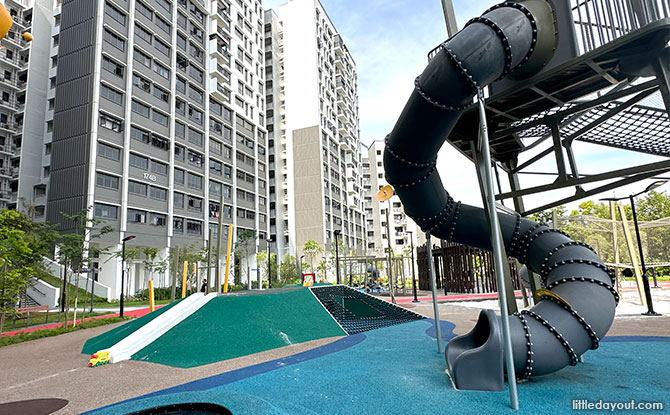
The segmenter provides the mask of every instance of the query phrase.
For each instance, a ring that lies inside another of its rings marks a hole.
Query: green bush
[[[131,319],[131,317],[126,316],[124,317],[114,317],[102,319],[91,320],[80,323],[74,327],[70,326],[66,327],[59,327],[52,329],[44,329],[26,333],[21,333],[16,335],[0,337],[0,347],[46,337],[50,337],[75,331],[125,321]]]

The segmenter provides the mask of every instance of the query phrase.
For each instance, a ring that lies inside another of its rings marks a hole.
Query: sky
[[[413,88],[413,79],[422,72],[427,62],[427,52],[448,38],[440,0],[320,0],[350,51],[357,65],[359,90],[360,140],[366,144],[383,139],[392,129]],[[482,206],[474,165],[446,143],[438,153],[438,169],[445,187],[455,199],[474,205]],[[580,173],[602,173],[615,167],[620,168],[657,161],[661,158],[617,150],[585,143],[576,143],[574,147]],[[481,15],[487,8],[500,2],[493,0],[453,0],[458,27],[462,28],[470,18]],[[548,199],[557,200],[575,193],[573,189],[565,191],[557,191],[542,195],[525,197],[526,208],[542,205]],[[524,175],[520,177],[522,187],[541,185],[553,181],[552,176],[536,176]],[[617,196],[623,196],[643,190],[651,181],[643,181],[615,191]],[[555,172],[554,161],[550,155],[535,165],[532,171]],[[265,8],[277,8],[286,0],[265,0]],[[605,194],[591,196],[590,200],[614,196],[612,191]],[[501,172],[503,191],[510,190],[506,183],[505,174]],[[577,203],[568,204],[568,209],[576,209]],[[659,191],[667,190],[670,185],[664,185]],[[511,207],[511,200],[505,204]]]

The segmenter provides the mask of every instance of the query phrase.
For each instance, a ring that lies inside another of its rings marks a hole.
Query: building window
[[[183,233],[183,225],[184,219],[182,218],[173,218],[173,231],[176,233]]]
[[[202,210],[202,199],[200,198],[195,197],[191,196],[188,196],[187,203],[189,211],[190,210],[201,212]]]
[[[213,139],[210,138],[209,143],[210,152],[220,155],[222,154],[222,143]]]
[[[210,111],[220,116],[222,115],[222,111],[223,107],[222,104],[214,100],[210,99]]]
[[[166,215],[162,214],[151,213],[150,216],[150,225],[154,226],[165,227],[166,225],[166,219],[167,219]]]
[[[156,39],[155,44],[155,48],[161,53],[168,57],[170,56],[170,47],[166,44],[160,40]]]
[[[199,146],[202,146],[203,139],[203,135],[202,133],[191,128],[189,128],[189,134],[188,141]]]
[[[142,2],[141,1],[137,1],[136,6],[136,10],[141,14],[151,21],[153,17],[153,11],[149,8]]]
[[[186,103],[183,101],[179,99],[176,99],[175,102],[175,111],[176,113],[181,115],[185,115],[185,113]]]
[[[147,212],[145,211],[138,210],[132,209],[128,209],[128,222],[133,223],[146,223],[146,216]]]
[[[203,114],[202,112],[197,110],[191,106],[189,106],[189,119],[199,124],[200,125],[202,125],[202,120]]]
[[[222,188],[222,184],[218,182],[210,180],[209,185],[209,190],[210,194],[217,196],[221,196]]]
[[[130,153],[129,160],[129,164],[132,166],[142,169],[147,169],[148,167],[148,158],[132,153]]]
[[[155,22],[157,26],[167,34],[171,34],[171,25],[166,21],[160,17],[157,16]]]
[[[124,67],[120,64],[104,55],[102,58],[102,65],[104,69],[117,76],[123,78],[124,74]]]
[[[148,93],[151,91],[151,82],[143,77],[139,75],[134,73],[133,76],[132,81],[133,85]]]
[[[202,231],[202,224],[200,221],[196,221],[188,220],[187,223],[187,233],[190,234],[197,235],[201,235]]]
[[[221,175],[222,175],[222,167],[223,169],[222,163],[212,159],[210,159],[209,167],[210,169],[210,174]]]
[[[184,207],[184,194],[182,193],[174,192],[173,197],[174,208],[178,208],[183,209]]]
[[[187,175],[188,175],[188,187],[199,190],[202,189],[202,177],[198,175],[193,174],[189,172]]]
[[[203,103],[203,98],[204,94],[202,91],[191,86],[189,89],[189,97],[198,103],[201,104]]]
[[[175,122],[175,136],[181,138],[185,138],[185,125],[179,122]]]
[[[154,160],[152,160],[151,167],[151,171],[157,174],[163,175],[167,175],[168,167],[168,165]]]
[[[189,75],[190,75],[192,79],[196,80],[199,84],[203,84],[203,71],[200,70],[192,65],[189,68]]]
[[[152,33],[145,29],[141,26],[136,24],[135,27],[135,36],[147,42],[148,44],[152,44],[152,41],[153,37]]]
[[[156,86],[154,86],[153,96],[164,102],[169,102],[169,99],[170,95],[168,91],[163,90],[163,89]]]
[[[185,94],[186,92],[186,81],[180,77],[178,75],[176,78],[176,90],[180,92]]]
[[[103,84],[101,87],[101,91],[100,93],[101,97],[105,98],[119,105],[121,105],[123,98],[123,93],[116,90],[108,86]]]
[[[94,208],[94,213],[96,217],[107,219],[118,219],[118,207],[110,205],[98,203],[95,203]]]
[[[152,115],[152,119],[159,124],[167,127],[168,125],[168,116],[154,109]]]
[[[171,13],[171,2],[169,2],[166,0],[156,0],[156,3],[169,13]]]
[[[119,177],[103,173],[97,172],[96,175],[96,186],[117,190],[119,189]]]
[[[150,108],[150,107],[135,100],[132,100],[131,106],[131,110],[136,113],[144,117],[149,118]]]
[[[188,159],[189,163],[198,167],[202,167],[203,162],[203,158],[202,154],[189,150],[188,153]]]
[[[106,2],[105,5],[105,14],[115,20],[120,24],[125,26],[126,22],[126,15],[115,7],[110,4],[111,3]]]
[[[104,128],[116,132],[120,132],[124,129],[122,128],[123,124],[121,120],[104,113],[100,113],[99,121],[99,125]]]
[[[138,49],[134,49],[133,58],[135,61],[149,68],[151,67],[151,57],[146,54]]]
[[[180,184],[183,185],[184,183],[184,170],[176,168],[174,170],[174,180],[176,184]]]
[[[146,197],[147,195],[147,186],[148,185],[130,180],[128,182],[128,190],[129,194],[132,194],[141,196]]]
[[[170,70],[156,61],[154,61],[154,72],[155,72],[160,76],[166,79],[169,79],[170,75]]]
[[[231,178],[232,168],[232,167],[228,165],[224,165],[224,170],[223,168],[224,176],[224,177],[229,179]]]
[[[210,118],[210,132],[213,132],[219,135],[221,135],[223,128],[223,127],[222,123],[212,118]]]
[[[186,152],[185,147],[184,147],[180,145],[175,145],[175,160],[184,161],[185,159],[185,154]]]
[[[166,200],[167,196],[167,190],[165,189],[153,186],[150,186],[150,198],[160,200]]]
[[[117,161],[120,160],[120,149],[116,147],[110,146],[106,144],[99,142],[98,145],[98,155],[101,157]]]

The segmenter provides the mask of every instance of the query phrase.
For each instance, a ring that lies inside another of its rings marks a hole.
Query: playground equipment
[[[555,99],[546,99],[544,89],[551,89],[564,103],[625,80],[626,76],[615,70],[617,59],[636,57],[642,66],[660,61],[667,39],[669,20],[657,21],[589,52],[573,65],[582,71],[579,84],[570,64],[561,65],[573,57],[566,45],[570,33],[561,22],[572,25],[572,14],[567,2],[531,0],[503,3],[490,9],[482,17],[471,20],[462,30],[430,53],[428,66],[415,81],[415,87],[398,121],[387,138],[384,159],[387,181],[393,185],[408,214],[425,231],[440,238],[488,250],[502,248],[541,277],[547,290],[538,291],[540,298],[533,308],[515,314],[508,322],[512,340],[509,357],[513,357],[515,375],[521,378],[552,373],[568,365],[575,365],[586,350],[595,349],[612,324],[618,296],[613,287],[612,273],[590,246],[572,240],[560,231],[518,216],[492,212],[490,217],[485,210],[454,201],[444,188],[436,168],[436,154],[465,111],[471,109],[473,97],[478,96],[479,110],[468,111],[471,127],[460,131],[458,146],[470,150],[474,158],[487,149],[480,170],[489,170],[487,130],[482,127],[480,139],[475,140],[477,120],[485,120],[483,88],[497,80],[497,89],[507,92],[497,103],[503,111],[515,95],[514,89],[524,87],[526,77],[535,83],[535,93],[543,97],[541,103],[534,103],[528,114],[549,109],[556,105]],[[475,330],[450,342],[445,351],[449,373],[456,388],[502,390],[503,343],[498,336],[500,326],[506,326],[508,317],[503,311],[502,319],[492,313],[483,313]],[[600,75],[589,78],[593,61],[608,65],[607,84]],[[490,230],[497,227],[495,218],[500,225],[501,239],[490,238]],[[505,150],[500,143],[494,150],[500,155]],[[592,193],[579,193],[563,203]],[[554,86],[560,76],[564,84]]]

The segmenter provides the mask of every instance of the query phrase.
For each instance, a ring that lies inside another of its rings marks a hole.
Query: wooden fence
[[[433,261],[436,274],[437,289],[443,288],[445,293],[495,293],[497,289],[493,256],[491,252],[455,243],[443,243],[441,247],[434,245],[432,251]],[[417,260],[419,283],[419,288],[423,290],[430,290],[427,256],[427,250],[425,245],[417,248]],[[515,290],[520,288],[517,269],[514,261],[510,260],[510,269],[513,286]]]

